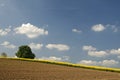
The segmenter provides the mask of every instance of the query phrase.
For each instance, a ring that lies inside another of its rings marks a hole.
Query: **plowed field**
[[[4,59],[0,59],[0,80],[120,80],[120,73],[111,72],[107,72],[103,71],[94,70],[79,68],[70,67],[57,65],[44,63],[36,62],[24,61],[18,60]]]

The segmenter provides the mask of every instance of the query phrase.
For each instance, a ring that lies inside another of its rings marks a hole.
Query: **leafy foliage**
[[[34,59],[35,58],[35,54],[33,53],[32,52],[30,47],[26,45],[22,45],[24,46],[20,46],[18,52],[17,50],[16,56],[20,58],[27,58]]]

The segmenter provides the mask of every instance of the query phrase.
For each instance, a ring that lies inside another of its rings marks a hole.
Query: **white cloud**
[[[89,65],[97,65],[97,62],[96,61],[88,60],[80,60],[82,61],[78,62],[78,64],[82,64]]]
[[[83,46],[82,50],[83,49],[85,51],[87,51],[88,55],[94,57],[104,57],[108,55],[108,52],[106,51],[98,51],[97,48],[94,47],[89,45],[90,46]]]
[[[11,30],[10,28],[6,28],[4,29],[0,29],[0,36],[4,36],[8,34]]]
[[[118,63],[119,65],[119,62],[114,60],[107,60],[99,61],[87,60],[82,60],[78,62],[78,64],[82,64],[89,65],[101,66],[110,67],[117,66]]]
[[[92,51],[96,50],[96,48],[92,46],[88,45],[90,46],[85,46],[87,45],[83,46],[83,50],[86,51]]]
[[[103,60],[102,62],[98,62],[103,66],[107,66],[106,67],[112,66],[116,66],[119,62],[114,60]]]
[[[105,51],[88,51],[88,55],[90,56],[97,57],[104,57],[109,54]]]
[[[86,46],[88,45],[86,45],[82,47],[82,50],[87,51],[87,53],[89,56],[96,57],[105,57],[112,54],[115,55],[120,55],[120,48],[116,49],[106,50],[96,50],[98,49],[90,45]]]
[[[116,49],[111,49],[110,52],[112,54],[116,54],[120,55],[120,48]]]
[[[57,61],[61,61],[62,59],[63,58],[52,56],[48,57],[42,57],[38,59],[41,60],[50,60]]]
[[[71,48],[67,45],[63,44],[49,44],[45,46],[47,47],[45,48],[52,49],[57,49],[59,51],[65,51],[70,49]]]
[[[12,49],[16,48],[16,46],[7,41],[4,41],[4,42],[0,44],[1,45],[7,48],[12,48]]]
[[[48,35],[48,31],[41,28],[37,28],[39,27],[33,25],[29,23],[25,24],[23,24],[19,27],[15,28],[14,31],[18,34],[23,34],[27,36],[29,38],[35,38],[41,35]]]
[[[112,30],[112,32],[118,32],[119,30],[117,26],[115,25],[108,24],[106,25],[99,24],[92,26],[92,28],[91,29],[96,32],[100,32],[106,30],[104,29]]]
[[[81,33],[83,31],[76,29],[72,29],[72,32]]]
[[[29,43],[30,48],[37,50],[41,49],[43,46],[43,44],[30,43],[30,45]]]
[[[70,59],[70,57],[68,56],[59,57],[53,56],[49,56],[51,57],[42,57],[38,59],[41,60],[46,60],[59,61],[69,61]]]
[[[100,32],[106,29],[105,26],[104,26],[101,24],[96,24],[98,25],[94,25],[91,29],[96,32]]]

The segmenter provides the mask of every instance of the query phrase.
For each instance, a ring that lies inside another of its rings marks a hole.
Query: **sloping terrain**
[[[57,65],[44,63],[36,62],[24,61],[18,60],[4,59],[0,59],[0,80],[120,80],[120,73],[110,72],[94,70],[79,68],[70,67]]]

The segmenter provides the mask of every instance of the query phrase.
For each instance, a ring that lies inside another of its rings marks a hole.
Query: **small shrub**
[[[2,54],[1,52],[1,57],[4,58],[8,57],[7,56],[7,55],[4,51]]]

